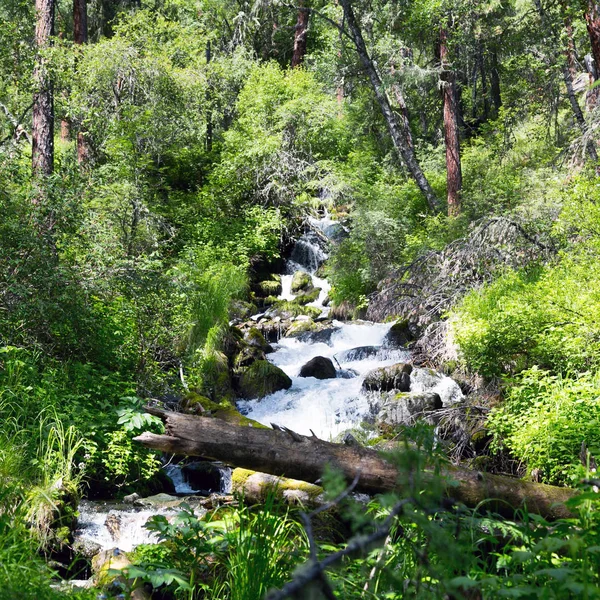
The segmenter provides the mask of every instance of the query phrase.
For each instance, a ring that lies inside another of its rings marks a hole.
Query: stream
[[[327,256],[326,238],[333,241],[343,234],[341,224],[325,218],[310,220],[310,230],[298,240],[292,251],[282,278],[281,299],[291,300],[295,297],[291,290],[294,273],[303,271],[311,275],[313,286],[321,289],[317,299],[309,304],[322,310],[316,321],[323,323],[320,330],[306,332],[297,337],[282,337],[273,347],[275,351],[266,358],[282,369],[292,380],[292,387],[257,400],[238,400],[238,408],[244,415],[266,425],[274,424],[287,427],[303,435],[315,434],[321,439],[333,441],[345,430],[359,427],[362,422],[373,423],[381,401],[381,394],[363,391],[364,376],[371,370],[410,360],[411,351],[394,346],[389,336],[392,324],[374,323],[362,321],[344,322],[329,319],[328,294],[331,287],[326,280],[315,275]],[[211,489],[202,490],[192,484],[184,469],[176,464],[168,464],[164,468],[174,484],[178,498],[168,497],[144,504],[144,500],[135,500],[133,504],[83,501],[79,508],[80,516],[75,538],[103,549],[116,547],[127,552],[139,544],[156,542],[144,526],[148,519],[155,514],[173,514],[180,502],[193,503],[198,497],[213,492],[224,494],[230,493],[231,470],[219,465],[220,477]],[[415,369],[411,375],[411,392],[437,392],[445,407],[463,398],[456,381],[426,369]],[[329,379],[299,376],[300,368],[317,355],[331,359],[336,368],[336,377]],[[269,318],[268,312],[252,318],[258,323]],[[309,318],[300,316],[295,319],[301,321]]]

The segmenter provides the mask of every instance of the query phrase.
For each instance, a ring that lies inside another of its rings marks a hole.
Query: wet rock
[[[238,390],[240,398],[251,399],[261,398],[281,390],[290,388],[293,382],[289,377],[282,369],[265,360],[258,360],[250,366],[245,368],[241,373],[238,380]]]
[[[376,423],[382,429],[403,425],[412,425],[417,419],[424,419],[433,423],[431,416],[433,412],[442,408],[442,402],[440,396],[435,393],[402,393],[386,401],[376,417]]]
[[[407,347],[415,339],[409,328],[408,320],[402,320],[394,324],[390,329],[386,335],[383,342],[383,348],[389,348],[394,349]]]
[[[259,329],[254,327],[246,331],[244,335],[244,340],[248,346],[260,349],[266,354],[270,353],[274,351],[271,345],[267,342],[265,338]]]
[[[292,293],[297,293],[303,291],[308,291],[313,288],[312,278],[310,274],[302,271],[297,271],[293,276],[291,285],[291,289]]]
[[[412,371],[412,365],[405,363],[399,363],[391,366],[379,368],[368,372],[363,383],[363,389],[370,391],[386,391],[397,390],[403,392],[408,392],[411,384],[410,374]]]
[[[352,379],[358,376],[359,374],[356,370],[352,369],[341,369],[337,371],[337,376],[338,378],[347,379]]]
[[[248,345],[241,349],[235,358],[233,364],[236,369],[249,366],[258,360],[266,360],[265,352],[261,348]]]
[[[314,288],[309,291],[304,292],[300,294],[295,298],[295,302],[300,303],[298,304],[304,305],[308,304],[317,300],[321,292],[321,288]]]
[[[290,320],[300,315],[308,316],[314,319],[315,318],[321,315],[321,309],[315,306],[301,305],[294,301],[289,301],[279,300],[277,304],[270,308],[265,314],[268,318],[274,318],[279,317],[285,320]]]
[[[444,407],[452,405],[463,400],[464,396],[460,387],[453,379],[431,369],[425,368],[415,368],[411,373],[410,377],[411,381],[410,390],[414,392],[432,392],[440,395]]]
[[[189,483],[190,487],[195,490],[201,490],[208,493],[213,492],[219,492],[221,489],[222,473],[219,467],[209,462],[199,461],[186,464],[182,469],[185,480]]]
[[[232,302],[230,309],[230,314],[232,319],[239,319],[244,320],[249,318],[259,310],[256,305],[252,303],[241,300],[236,300]]]
[[[155,508],[173,508],[179,506],[183,501],[182,499],[165,493],[160,493],[153,496],[138,499],[134,503],[135,506]]]
[[[110,534],[113,540],[117,541],[120,537],[121,531],[121,517],[117,514],[111,511],[107,516],[104,524],[106,528]]]
[[[336,378],[337,375],[335,367],[331,359],[321,356],[317,356],[310,360],[304,365],[302,367],[299,374],[300,377],[314,377],[318,379],[327,379]]]
[[[324,329],[308,331],[302,333],[296,336],[301,342],[316,344],[317,343],[323,343],[332,346],[332,337],[335,332],[338,331],[338,328],[332,327],[325,327]]]
[[[74,553],[82,557],[87,559],[91,559],[101,551],[102,547],[101,545],[91,540],[83,538],[79,538],[74,541],[72,546]]]
[[[124,496],[123,501],[123,502],[128,503],[133,503],[138,499],[140,498],[139,494],[135,493],[134,493]]]
[[[340,352],[335,355],[336,360],[340,363],[360,361],[373,356],[377,355],[380,350],[380,346],[362,346],[364,347],[359,347]]]
[[[295,337],[300,339],[305,333],[309,333],[313,331],[315,327],[314,321],[310,318],[303,320],[294,321],[289,328],[285,331],[285,337]]]

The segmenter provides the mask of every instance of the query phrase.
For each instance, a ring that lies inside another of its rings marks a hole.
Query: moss
[[[295,301],[290,301],[282,300],[277,302],[273,310],[272,316],[279,316],[283,319],[287,319],[302,315],[309,316],[314,319],[320,315],[322,311],[318,308],[313,306],[304,306],[299,304]]]
[[[300,271],[298,271],[294,274],[291,285],[291,289],[292,293],[296,293],[302,291],[307,291],[313,288],[312,279],[310,274]]]
[[[321,288],[315,288],[311,290],[303,293],[295,298],[295,302],[299,304],[304,305],[313,302],[317,300],[321,291]]]
[[[277,496],[292,502],[298,501],[302,502],[302,497],[307,502],[312,503],[316,502],[323,493],[323,489],[319,486],[303,481],[270,475],[246,469],[236,468],[232,474],[232,488],[234,492],[242,493],[246,492],[251,500],[258,500],[264,498],[268,492],[274,490]]]
[[[187,392],[184,396],[180,403],[181,410],[189,414],[200,415],[206,412],[210,412],[219,408],[219,404],[210,400],[210,399],[195,392]]]
[[[284,371],[275,365],[265,360],[259,360],[243,370],[239,378],[239,390],[241,397],[250,399],[261,398],[277,391],[290,388],[293,382]]]
[[[286,330],[285,335],[287,337],[293,337],[301,334],[302,333],[316,331],[318,326],[311,320],[296,321]]]
[[[225,407],[219,407],[211,416],[236,425],[246,427],[252,427],[266,429],[270,428],[252,419],[248,418],[243,415],[232,406],[227,406]]]
[[[282,291],[282,285],[280,281],[262,281],[257,284],[257,293],[263,296],[278,296]]]

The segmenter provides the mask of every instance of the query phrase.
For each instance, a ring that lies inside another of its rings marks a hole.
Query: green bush
[[[514,457],[526,465],[528,470],[538,469],[543,480],[549,483],[574,485],[583,473],[580,454],[584,442],[593,456],[600,456],[600,373],[587,373],[571,377],[562,377],[534,367],[522,373],[509,389],[503,406],[493,409],[488,420],[488,429],[494,435],[494,449],[508,449]]]

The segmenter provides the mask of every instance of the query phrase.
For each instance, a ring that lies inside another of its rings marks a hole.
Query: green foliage
[[[495,449],[507,448],[514,457],[526,465],[529,470],[537,469],[542,479],[549,483],[574,485],[581,477],[583,469],[580,456],[582,444],[586,444],[593,456],[600,454],[600,437],[597,426],[600,416],[598,401],[600,390],[600,380],[597,373],[585,373],[578,376],[564,378],[534,367],[522,373],[509,389],[505,403],[493,410],[488,421],[488,427],[494,437]]]

